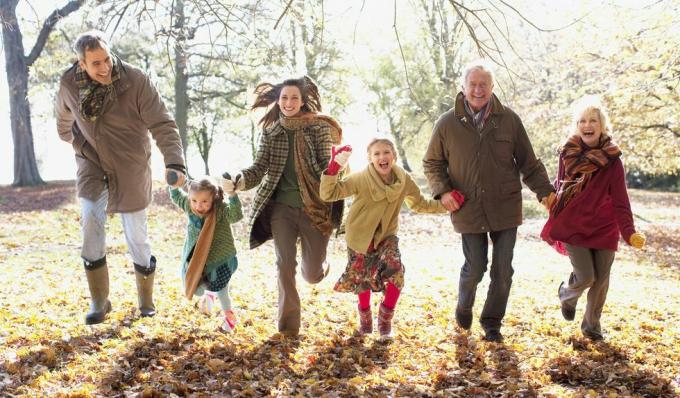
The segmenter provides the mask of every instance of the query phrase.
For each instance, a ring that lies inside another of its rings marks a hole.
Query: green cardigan
[[[394,183],[386,186],[371,163],[361,172],[351,174],[339,182],[337,176],[321,175],[320,196],[324,201],[332,201],[347,197],[355,196],[346,221],[346,239],[348,247],[356,252],[365,254],[372,240],[376,246],[388,236],[396,235],[398,228],[398,217],[403,203],[416,212],[425,213],[446,213],[445,209],[438,200],[431,200],[425,199],[410,175],[397,165],[393,165],[393,171],[396,177]]]
[[[230,225],[241,220],[243,216],[242,212],[241,203],[237,196],[229,197],[228,203],[224,202],[219,203],[217,208],[215,229],[213,239],[203,273],[209,275],[218,265],[227,263],[230,258],[236,255],[236,251]],[[180,189],[169,189],[170,197],[174,203],[187,214],[188,218],[187,228],[182,257],[182,262],[183,266],[187,263],[197,241],[204,222],[203,218],[197,216],[191,211],[187,193]]]

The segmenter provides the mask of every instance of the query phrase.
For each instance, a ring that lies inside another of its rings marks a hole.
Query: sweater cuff
[[[184,165],[178,164],[169,164],[165,166],[167,169],[171,169],[182,172],[184,174],[186,174],[186,169]]]

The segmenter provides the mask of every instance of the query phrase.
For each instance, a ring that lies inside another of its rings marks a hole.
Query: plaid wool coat
[[[320,177],[326,168],[331,156],[331,147],[340,142],[342,132],[340,126],[330,117],[309,113],[299,117],[289,118],[281,115],[277,122],[263,130],[253,165],[240,171],[245,184],[244,190],[248,190],[257,186],[256,196],[254,200],[249,222],[250,249],[255,248],[272,238],[271,227],[271,199],[283,173],[289,150],[289,145],[286,130],[295,130],[295,167],[305,212],[322,234],[330,235],[333,227],[331,220],[331,204],[320,199],[319,194]]]

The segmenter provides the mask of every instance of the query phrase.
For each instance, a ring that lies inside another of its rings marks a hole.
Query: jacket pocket
[[[496,134],[494,138],[493,145],[493,152],[495,156],[501,165],[505,167],[514,167],[514,143],[510,135],[502,134]]]
[[[516,194],[520,194],[522,188],[521,183],[518,179],[517,181],[513,181],[504,183],[501,184],[500,189],[501,195],[508,196],[514,195]]]

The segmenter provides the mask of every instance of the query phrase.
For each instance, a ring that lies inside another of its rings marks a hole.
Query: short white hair
[[[461,77],[461,87],[465,87],[468,77],[470,73],[477,70],[486,73],[490,78],[491,82],[491,86],[494,86],[495,79],[492,64],[487,61],[483,59],[478,59],[467,64],[464,68]]]

